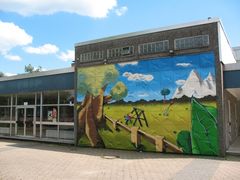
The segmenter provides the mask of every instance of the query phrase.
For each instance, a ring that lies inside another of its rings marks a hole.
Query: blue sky
[[[194,70],[198,73],[201,79],[204,80],[211,73],[214,78],[215,74],[214,53],[210,52],[206,53],[191,55],[187,55],[171,57],[163,58],[159,58],[152,60],[142,60],[134,62],[117,64],[115,66],[119,72],[119,76],[116,82],[108,85],[105,93],[107,96],[110,92],[115,83],[119,81],[123,82],[126,86],[128,90],[128,95],[123,99],[126,101],[132,101],[134,102],[143,99],[148,101],[151,100],[162,100],[163,96],[159,93],[163,88],[167,88],[170,90],[170,94],[165,98],[171,99],[177,87],[183,85],[184,81],[188,78],[191,71]],[[83,100],[84,96],[79,94],[78,99],[79,102]]]
[[[182,0],[183,1],[171,0],[166,1],[160,0],[130,0],[132,1],[123,0],[62,0],[60,4],[58,0],[44,1],[30,0],[26,1],[16,0],[0,0],[0,70],[7,75],[23,73],[25,65],[30,64],[36,67],[41,66],[46,70],[69,67],[73,57],[74,44],[80,42],[113,35],[172,25],[205,19],[209,17],[219,17],[222,21],[232,46],[240,46],[240,14],[239,9],[240,5],[240,1],[236,0],[213,0],[209,1],[205,0],[198,1]]]

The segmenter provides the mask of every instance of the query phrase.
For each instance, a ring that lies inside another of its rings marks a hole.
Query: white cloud
[[[193,65],[190,63],[177,63],[176,66],[187,67],[189,67]]]
[[[20,56],[8,54],[5,54],[4,57],[5,58],[12,61],[21,61],[22,60]]]
[[[141,98],[146,97],[150,96],[149,95],[148,93],[139,93],[137,96]]]
[[[59,56],[58,56],[61,60],[66,61],[73,61],[74,59],[74,57],[75,55],[73,50],[67,50],[67,52],[61,52]]]
[[[130,72],[124,72],[123,75],[123,77],[128,77],[126,78],[130,81],[152,81],[154,79],[153,75],[149,74],[145,74],[135,73],[134,74]]]
[[[117,16],[121,16],[125,14],[127,12],[128,8],[126,6],[122,6],[122,7],[117,8],[116,7],[115,12]]]
[[[4,73],[5,76],[14,76],[18,74],[10,73]]]
[[[128,62],[122,63],[118,63],[119,66],[123,67],[127,65],[137,65],[139,63],[136,61],[132,61],[134,62]]]
[[[79,15],[92,17],[97,18],[103,18],[107,16],[110,10],[111,10],[117,6],[117,0],[70,0],[72,1],[66,0],[1,0],[0,3],[0,10],[3,11],[10,12],[14,12],[24,16],[39,15],[48,15],[53,14],[59,12],[63,12],[74,13]]]
[[[176,83],[176,84],[180,86],[184,84],[185,82],[185,80],[180,79],[174,82]]]
[[[26,51],[28,53],[33,54],[37,54],[41,55],[46,54],[54,54],[58,52],[59,50],[59,49],[56,45],[50,44],[44,44],[44,45],[37,47],[31,47],[31,46],[23,48],[25,52]]]
[[[20,58],[19,56],[15,56],[11,55],[8,54],[11,49],[18,46],[23,46],[32,43],[32,36],[31,36],[25,32],[26,31],[13,23],[5,22],[0,21],[0,54],[4,56],[8,59],[13,60],[19,60]],[[1,4],[0,6],[1,8]]]

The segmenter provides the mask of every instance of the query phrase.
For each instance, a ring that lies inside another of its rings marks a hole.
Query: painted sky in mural
[[[170,100],[173,96],[177,88],[184,84],[190,74],[193,70],[197,72],[200,78],[200,79],[204,80],[211,74],[214,79],[215,75],[215,66],[213,61],[214,57],[213,53],[205,53],[203,54],[192,55],[182,56],[178,56],[163,58],[159,58],[152,60],[142,60],[133,62],[116,64],[115,65],[119,72],[119,77],[117,81],[121,81],[128,86],[128,95],[124,99],[124,101],[130,101],[134,102],[143,99],[148,101],[151,100],[162,100],[163,98],[160,92],[163,88],[167,88],[170,90],[170,94],[165,98]],[[110,84],[106,90],[106,94],[109,94],[109,92],[112,87]],[[83,97],[79,95],[78,97],[78,101],[81,101]]]

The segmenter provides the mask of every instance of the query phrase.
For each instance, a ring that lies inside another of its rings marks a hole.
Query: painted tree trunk
[[[105,88],[102,88],[98,96],[95,97],[91,94],[87,93],[78,113],[78,140],[85,134],[89,140],[91,144],[92,147],[104,147],[104,143],[98,131],[99,128],[104,127],[106,126],[106,122],[103,116],[104,92]]]

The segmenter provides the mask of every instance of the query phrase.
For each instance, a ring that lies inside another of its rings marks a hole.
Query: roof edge
[[[60,74],[62,74],[74,72],[74,67],[70,67],[70,68],[57,69],[53,70],[38,72],[28,73],[11,76],[3,77],[0,78],[0,82],[5,81],[15,80],[22,79],[38,77],[45,76]]]
[[[164,31],[170,30],[183,28],[187,27],[200,25],[212,23],[219,22],[221,23],[220,19],[216,17],[217,18],[212,18],[205,20],[196,21],[188,23],[178,24],[179,25],[174,25],[163,27],[151,29],[140,31],[123,34],[101,38],[93,40],[86,41],[78,43],[75,44],[75,47],[91,44],[93,44],[107,41],[112,40],[120,39],[130,37],[142,35],[147,34]]]

